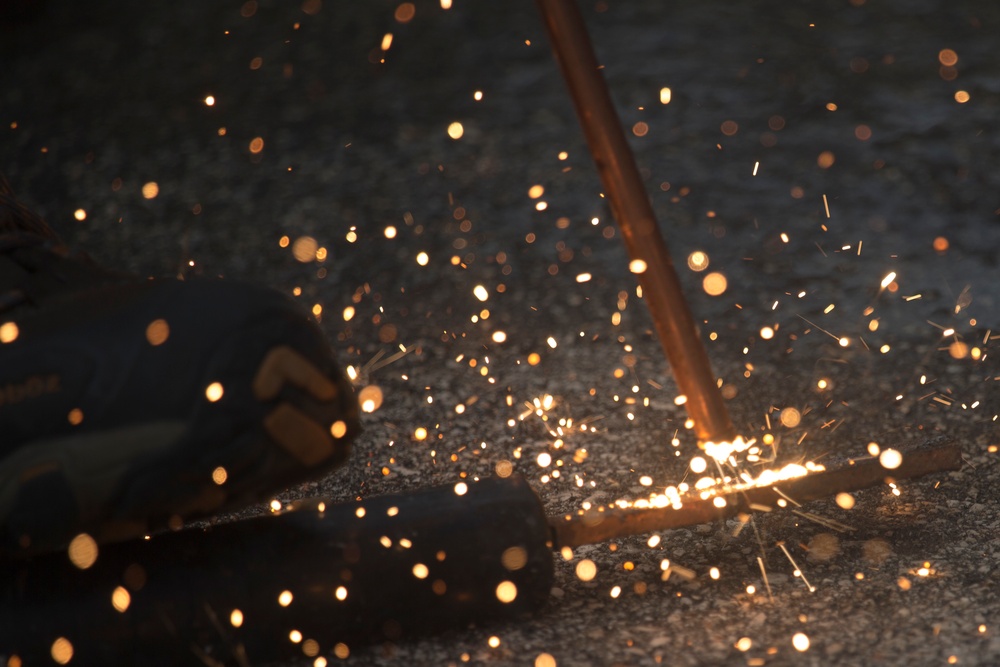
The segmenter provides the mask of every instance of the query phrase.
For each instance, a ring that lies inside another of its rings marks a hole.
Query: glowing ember
[[[461,139],[464,133],[464,128],[461,123],[456,121],[451,123],[447,129],[448,136],[455,140]]]
[[[855,505],[855,499],[850,493],[838,493],[835,499],[836,504],[843,509],[848,510],[852,509]]]
[[[222,384],[218,382],[213,382],[206,387],[205,394],[208,401],[212,402],[216,402],[220,400],[225,392]]]
[[[128,609],[131,600],[129,592],[123,586],[119,586],[114,589],[111,597],[112,605],[116,611],[123,613]]]
[[[793,646],[797,651],[803,652],[809,649],[810,643],[808,636],[801,632],[795,634],[792,639]]]
[[[361,390],[358,394],[358,401],[363,412],[370,413],[375,411],[382,405],[383,395],[382,391],[377,385],[368,385]]]
[[[15,341],[18,337],[19,333],[19,329],[16,323],[12,322],[4,322],[0,327],[0,343],[6,344]]]
[[[338,420],[331,425],[330,430],[331,435],[336,439],[340,439],[346,435],[347,429],[346,423],[342,420]]]
[[[714,296],[718,296],[724,293],[728,287],[728,280],[721,272],[713,272],[706,275],[702,284],[704,291],[709,295]]]
[[[72,660],[74,653],[74,648],[71,642],[67,639],[63,637],[58,637],[51,645],[50,653],[53,660],[58,664],[63,665],[67,664]]]
[[[517,596],[517,587],[512,581],[502,581],[496,588],[495,593],[498,600],[503,603],[509,603],[515,600]]]
[[[882,466],[887,469],[897,469],[902,463],[903,459],[902,455],[899,451],[892,449],[885,449],[879,455],[879,461]]]
[[[687,259],[687,266],[693,271],[699,272],[707,269],[710,263],[709,257],[704,251],[695,251],[690,254]]]
[[[593,580],[597,572],[597,566],[591,559],[582,559],[577,565],[575,569],[576,576],[582,581],[586,582]]]
[[[146,329],[146,338],[149,344],[153,346],[158,346],[166,342],[170,334],[169,326],[166,320],[162,319],[157,319],[150,322]],[[0,330],[0,340],[2,340],[2,330]]]
[[[293,595],[290,591],[286,590],[280,593],[277,600],[279,605],[283,607],[289,606],[293,600]]]
[[[73,538],[68,547],[68,555],[71,562],[80,569],[88,569],[96,562],[98,555],[98,547],[96,542],[88,533],[82,533]]]
[[[631,273],[638,274],[642,274],[647,270],[648,266],[644,260],[640,259],[633,259],[629,264],[629,269]]]
[[[545,653],[541,653],[535,658],[534,667],[557,667],[557,661],[551,654]]]

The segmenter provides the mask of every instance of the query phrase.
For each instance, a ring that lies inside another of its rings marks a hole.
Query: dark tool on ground
[[[609,510],[548,518],[538,497],[522,477],[496,478],[334,505],[312,499],[280,514],[155,536],[148,540],[101,547],[95,562],[82,571],[62,553],[0,564],[0,657],[47,660],[52,644],[61,638],[71,644],[78,664],[247,664],[296,656],[328,655],[370,643],[521,615],[539,608],[548,599],[555,575],[552,550],[713,521],[778,506],[783,498],[800,503],[901,479],[960,468],[962,461],[959,447],[948,445],[905,451],[900,467],[886,471],[875,458],[767,486],[727,492],[720,496],[684,498],[683,508]],[[726,499],[720,508],[714,497]]]

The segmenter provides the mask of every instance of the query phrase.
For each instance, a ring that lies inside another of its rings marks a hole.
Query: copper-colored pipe
[[[642,184],[635,161],[603,78],[581,14],[574,0],[537,0],[558,62],[572,98],[589,146],[631,259],[644,261],[646,269],[638,278],[660,340],[668,358],[680,390],[687,398],[686,407],[700,441],[729,441],[736,435],[684,296],[666,244],[659,230],[647,193]]]

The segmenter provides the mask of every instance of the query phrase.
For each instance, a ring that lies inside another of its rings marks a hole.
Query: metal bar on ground
[[[954,443],[941,446],[904,452],[898,468],[886,469],[877,458],[858,461],[832,470],[810,474],[768,486],[754,487],[704,498],[696,497],[684,499],[682,507],[610,509],[565,517],[561,520],[549,518],[553,528],[555,547],[572,547],[645,533],[707,523],[745,513],[769,510],[790,499],[798,504],[879,485],[888,481],[917,477],[935,472],[960,469],[963,464],[960,447]],[[724,499],[724,504],[716,505],[716,498]]]
[[[589,146],[631,259],[643,261],[645,269],[638,277],[659,338],[668,358],[681,393],[687,397],[686,407],[699,441],[731,441],[736,435],[683,293],[666,244],[660,232],[649,200],[602,75],[582,17],[575,0],[537,0],[556,56],[566,81]]]

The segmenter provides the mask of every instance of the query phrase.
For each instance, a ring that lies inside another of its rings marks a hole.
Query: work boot
[[[312,318],[288,297],[273,290],[225,280],[146,279],[101,268],[84,255],[71,253],[50,228],[15,199],[6,181],[0,175],[0,554],[21,554],[61,548],[82,533],[98,542],[136,537],[165,526],[177,527],[186,520],[259,502],[296,482],[320,475],[345,460],[349,442],[358,429],[357,404],[349,384],[338,369],[327,340]]]

